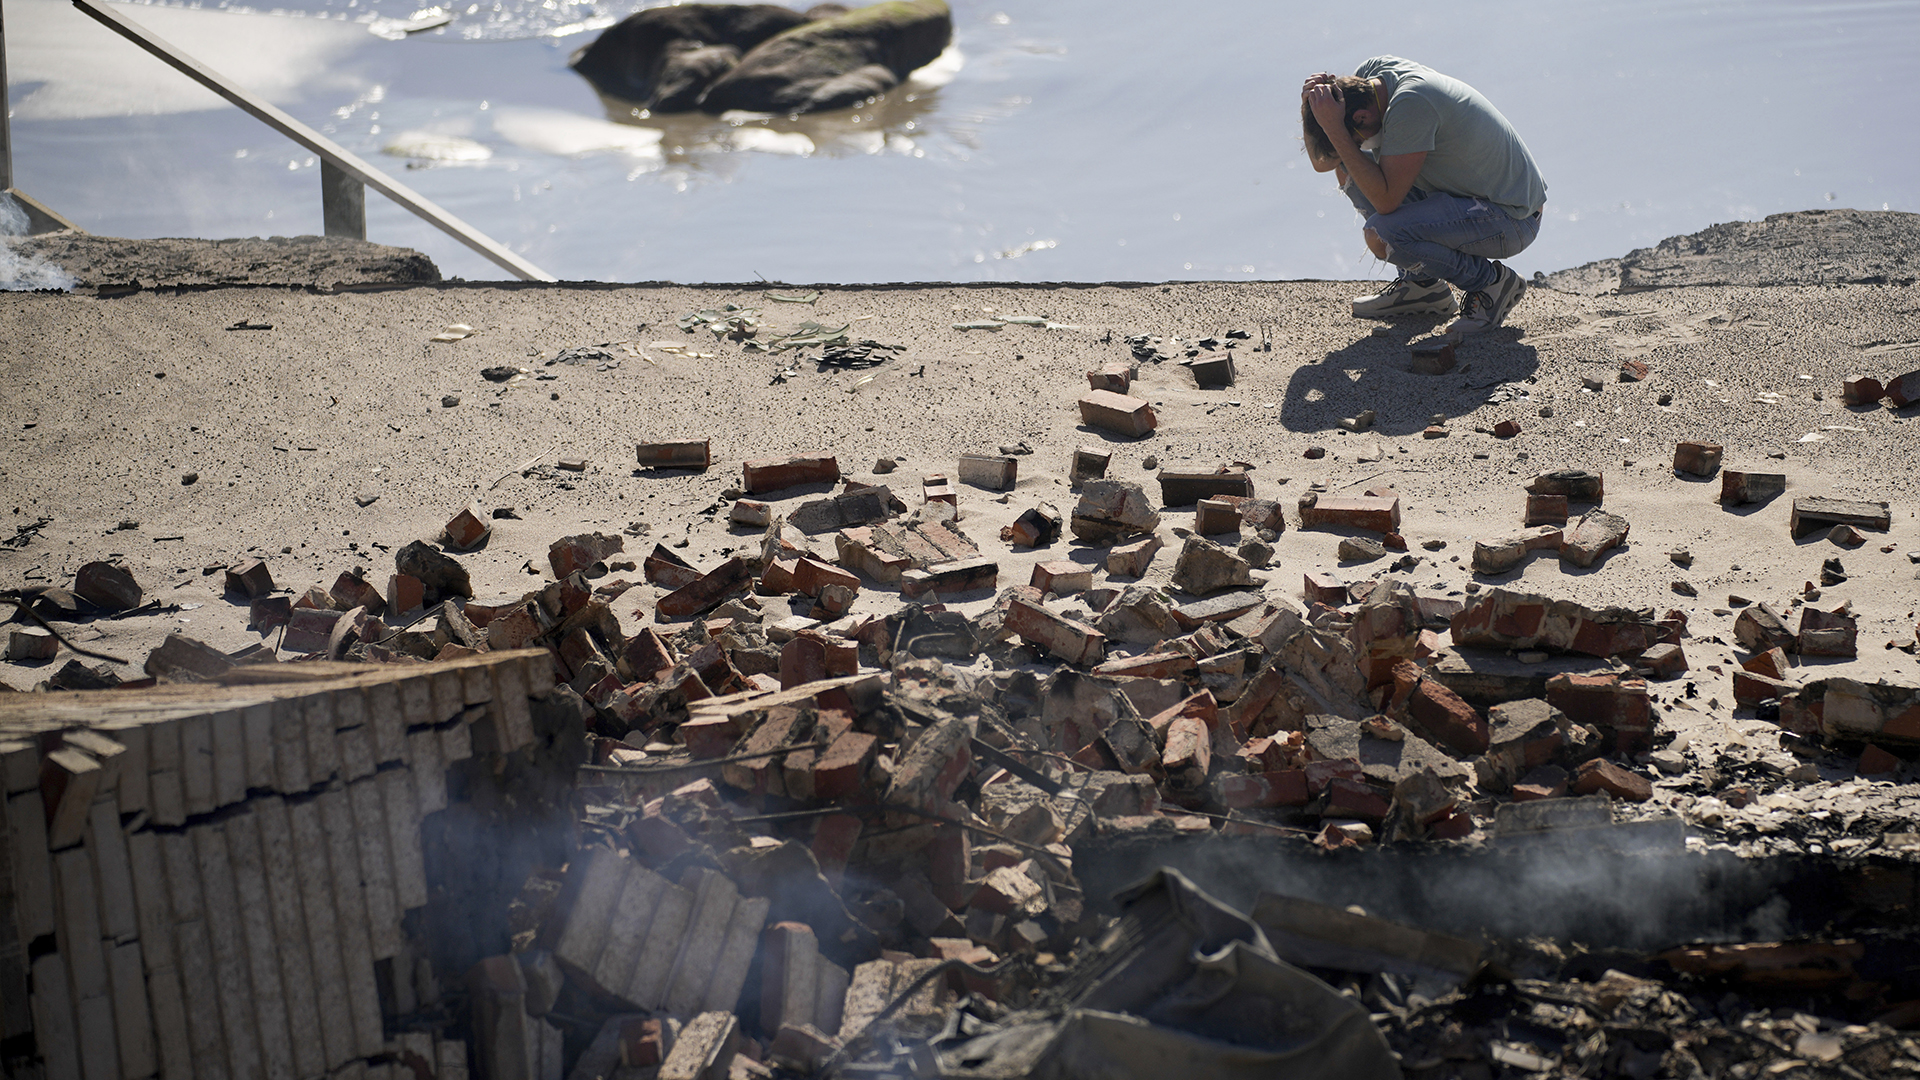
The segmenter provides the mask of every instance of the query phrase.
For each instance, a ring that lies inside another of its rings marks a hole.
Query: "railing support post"
[[[10,107],[8,103],[5,53],[4,12],[0,9],[0,191],[11,189],[14,185],[12,170],[9,118]]]
[[[358,179],[323,158],[320,164],[320,173],[324,236],[366,240],[365,207],[365,185]]]

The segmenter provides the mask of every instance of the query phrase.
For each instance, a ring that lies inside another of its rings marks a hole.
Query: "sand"
[[[1701,284],[1602,292],[1606,266],[1532,288],[1503,329],[1462,345],[1456,371],[1436,378],[1408,373],[1406,343],[1433,330],[1431,317],[1380,323],[1351,319],[1347,299],[1370,288],[1357,282],[998,286],[824,286],[813,305],[773,302],[762,285],[619,286],[441,283],[364,291],[254,286],[130,293],[0,294],[1,428],[10,442],[0,466],[0,540],[44,516],[53,520],[21,547],[0,547],[0,586],[67,585],[84,561],[123,559],[151,597],[179,609],[79,627],[82,643],[135,661],[175,630],[230,651],[255,643],[243,606],[221,595],[221,567],[253,555],[267,560],[279,585],[299,591],[358,566],[383,583],[401,545],[434,536],[460,508],[510,509],[483,550],[465,556],[480,601],[513,598],[551,579],[546,546],[570,532],[624,532],[633,558],[664,542],[701,568],[757,546],[758,533],[725,525],[744,458],[832,452],[850,477],[887,483],[914,508],[924,474],[954,472],[957,456],[1026,443],[1014,492],[961,487],[962,530],[1000,563],[1000,586],[1026,583],[1033,561],[1068,557],[1102,567],[1102,550],[1066,542],[1035,552],[1001,543],[999,529],[1035,503],[1072,511],[1067,464],[1079,444],[1113,451],[1111,475],[1159,492],[1145,459],[1178,469],[1251,462],[1257,492],[1290,508],[1265,589],[1298,602],[1305,573],[1332,572],[1351,582],[1385,573],[1393,560],[1341,565],[1336,532],[1299,530],[1292,506],[1316,481],[1339,493],[1391,485],[1404,501],[1403,532],[1420,564],[1400,574],[1423,593],[1462,599],[1473,584],[1688,614],[1690,674],[1654,690],[1666,722],[1702,746],[1772,738],[1767,725],[1734,713],[1727,672],[1736,660],[1729,595],[1790,607],[1827,558],[1841,558],[1850,580],[1821,592],[1819,608],[1851,602],[1860,618],[1860,657],[1800,673],[1920,682],[1920,661],[1886,644],[1913,642],[1920,591],[1916,410],[1843,406],[1839,385],[1855,372],[1887,378],[1920,367],[1920,286],[1836,283],[1845,254],[1800,248],[1824,284]],[[1538,555],[1520,572],[1485,579],[1469,570],[1473,540],[1519,530],[1526,478],[1555,467],[1604,472],[1607,508],[1632,522],[1630,543],[1587,571]],[[1138,387],[1161,417],[1151,437],[1122,441],[1078,425],[1086,370],[1129,357],[1126,335],[1155,334],[1168,355],[1232,330],[1251,335],[1233,344],[1240,378],[1229,390],[1201,390],[1176,362],[1143,364]],[[771,355],[675,325],[687,313],[731,304],[760,308],[764,335],[811,320],[906,349],[870,371],[817,370],[814,351]],[[1787,533],[1794,495],[1890,500],[1894,527],[1855,550]],[[1719,481],[1677,477],[1670,468],[1678,439],[1722,442],[1729,468],[1786,473],[1788,495],[1761,507],[1720,508]],[[711,438],[715,465],[703,474],[636,470],[635,442]],[[1166,584],[1190,509],[1167,509],[1149,582]],[[657,590],[642,583],[614,605],[630,630],[651,620]],[[606,343],[619,366],[547,364],[562,348]],[[0,679],[27,690],[71,656],[3,667]],[[1042,315],[1055,326],[962,331],[952,325],[999,315]],[[869,585],[854,611],[891,611],[898,594]],[[1352,435],[1338,421],[1373,408],[1375,430]],[[1652,368],[1645,382],[1615,381],[1627,358]],[[458,342],[428,340],[455,322],[476,331]],[[526,371],[506,385],[481,378],[495,365]],[[776,509],[818,496],[818,488],[779,493]],[[1525,430],[1505,441],[1486,432],[1508,418]],[[553,468],[561,457],[587,459],[582,474]],[[991,603],[984,591],[955,606],[973,612]],[[1440,413],[1449,437],[1421,437]],[[227,330],[243,319],[272,330]]]

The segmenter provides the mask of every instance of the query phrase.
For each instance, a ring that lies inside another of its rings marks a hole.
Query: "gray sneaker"
[[[1352,302],[1353,316],[1357,318],[1386,318],[1415,314],[1453,314],[1458,308],[1450,287],[1443,281],[1433,280],[1426,284],[1420,284],[1403,274],[1377,294],[1355,298]]]
[[[1444,332],[1447,336],[1458,337],[1490,330],[1501,325],[1508,314],[1527,289],[1525,282],[1517,273],[1501,265],[1497,279],[1486,291],[1477,291],[1466,294],[1460,316],[1449,325]]]

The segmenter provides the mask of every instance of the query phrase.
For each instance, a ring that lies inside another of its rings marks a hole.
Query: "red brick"
[[[992,589],[998,584],[998,563],[989,558],[972,558],[962,561],[943,563],[923,569],[905,571],[900,578],[902,595],[915,600],[928,595],[955,595],[981,589]]]
[[[1130,390],[1133,369],[1131,365],[1123,362],[1110,362],[1095,370],[1088,370],[1086,374],[1090,389],[1124,395]]]
[[[1652,796],[1651,781],[1604,759],[1595,759],[1584,763],[1579,767],[1571,789],[1575,795],[1584,795],[1605,792],[1614,797],[1633,802],[1647,802]]]
[[[656,612],[668,618],[682,618],[699,614],[750,588],[753,582],[750,566],[743,558],[736,556],[697,580],[659,599],[656,603]]]
[[[1859,775],[1866,776],[1888,775],[1898,770],[1902,763],[1900,758],[1876,745],[1868,744],[1859,757],[1856,770]]]
[[[1196,717],[1184,715],[1174,718],[1167,727],[1161,764],[1169,779],[1192,786],[1204,780],[1211,767],[1211,738],[1205,723]]]
[[[1092,586],[1092,571],[1090,567],[1071,560],[1053,560],[1036,563],[1029,584],[1045,593],[1065,595],[1084,591]]]
[[[1567,793],[1569,778],[1565,770],[1559,766],[1547,764],[1532,769],[1512,786],[1511,793],[1512,799],[1517,802],[1560,797]]]
[[[676,659],[665,641],[650,627],[644,627],[627,640],[623,655],[628,676],[633,681],[651,681],[659,672],[669,669],[676,663]]]
[[[1636,360],[1628,359],[1622,361],[1620,373],[1620,382],[1638,382],[1643,381],[1650,375],[1650,369],[1648,365]]]
[[[1196,501],[1194,532],[1207,536],[1236,531],[1241,528],[1242,523],[1238,507],[1232,502],[1217,498],[1206,498]]]
[[[487,538],[491,530],[491,521],[484,521],[474,514],[470,508],[464,508],[445,525],[444,534],[447,545],[457,550],[470,550]]]
[[[1390,800],[1365,782],[1342,777],[1331,780],[1327,787],[1327,802],[1323,816],[1338,818],[1354,818],[1376,824],[1384,819],[1390,809]]]
[[[797,563],[793,573],[793,585],[795,590],[808,597],[817,597],[824,586],[839,585],[857,592],[860,582],[858,575],[844,569],[810,558],[802,557]]]
[[[1663,678],[1670,678],[1689,670],[1683,647],[1670,643],[1661,643],[1650,647],[1640,657],[1641,665],[1652,669],[1656,676]]]
[[[1737,706],[1754,706],[1767,699],[1782,699],[1797,688],[1796,684],[1785,680],[1771,678],[1757,672],[1742,670],[1732,672],[1732,688]]]
[[[1432,837],[1437,840],[1450,840],[1465,839],[1473,834],[1475,827],[1471,815],[1456,809],[1452,811],[1446,816],[1432,823],[1429,827]]]
[[[1869,377],[1856,375],[1843,380],[1843,400],[1846,405],[1870,405],[1875,404],[1886,395],[1886,388],[1879,380]]]
[[[386,600],[386,610],[398,616],[402,615],[424,607],[425,584],[419,579],[410,575],[397,573],[389,576]]]
[[[864,790],[867,771],[877,756],[879,741],[876,736],[850,730],[838,736],[820,755],[813,765],[813,786],[815,798],[825,801],[852,800]]]
[[[291,598],[284,596],[262,596],[250,600],[248,628],[264,633],[287,623],[291,617],[292,607]]]
[[[1407,705],[1410,719],[1436,741],[1459,754],[1484,754],[1489,746],[1489,730],[1484,718],[1454,692],[1436,680],[1423,678],[1408,700]]]
[[[1004,625],[1005,630],[1071,664],[1082,666],[1098,665],[1104,658],[1106,637],[1090,626],[1054,613],[1022,597],[1014,597],[1008,605]]]
[[[1145,436],[1157,426],[1157,419],[1149,402],[1141,398],[1104,390],[1095,390],[1079,399],[1078,403],[1083,425],[1130,437]]]
[[[836,814],[817,819],[812,840],[811,849],[822,871],[831,883],[838,887],[863,829],[862,818],[851,814]],[[816,789],[815,798],[826,799]]]
[[[724,757],[731,752],[741,734],[731,717],[697,717],[680,724],[678,734],[696,760],[709,760]]]
[[[1537,495],[1529,494],[1527,498],[1523,524],[1529,527],[1540,525],[1557,525],[1566,523],[1569,516],[1569,501],[1566,495]]]
[[[928,503],[941,502],[957,507],[957,491],[946,474],[928,474],[923,477],[923,501]]]
[[[1627,754],[1650,748],[1653,723],[1645,680],[1608,675],[1559,674],[1548,678],[1546,700],[1567,715],[1574,723],[1588,725],[1613,736],[1616,750]]]
[[[1320,603],[1332,608],[1340,608],[1349,602],[1348,587],[1336,576],[1324,573],[1309,573],[1304,576],[1303,596],[1308,604]]]
[[[1495,436],[1502,439],[1510,439],[1521,433],[1523,429],[1517,421],[1509,419],[1496,424],[1492,431]]]
[[[1673,468],[1676,472],[1705,477],[1712,475],[1719,466],[1723,455],[1723,448],[1720,444],[1692,441],[1683,441],[1676,444]]]
[[[1400,523],[1400,506],[1398,497],[1359,496],[1355,497],[1329,497],[1310,493],[1300,499],[1299,508],[1302,529],[1323,526],[1355,528],[1384,533],[1396,532]]]
[[[787,458],[771,458],[748,461],[743,464],[743,479],[747,494],[760,494],[802,484],[838,482],[841,474],[835,457],[828,455],[798,455]]]
[[[642,443],[636,445],[637,464],[644,467],[661,468],[687,468],[704,470],[711,465],[710,440],[693,441]]]
[[[276,590],[267,565],[259,559],[250,559],[227,568],[225,575],[225,591],[235,593],[254,599],[264,596]]]

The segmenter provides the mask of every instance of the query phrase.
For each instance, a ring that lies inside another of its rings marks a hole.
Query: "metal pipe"
[[[557,279],[288,114],[204,66],[127,17],[86,0],[72,0],[78,9],[317,155],[345,177],[374,188],[482,256],[524,280],[552,282]],[[364,212],[361,231],[364,236]]]

